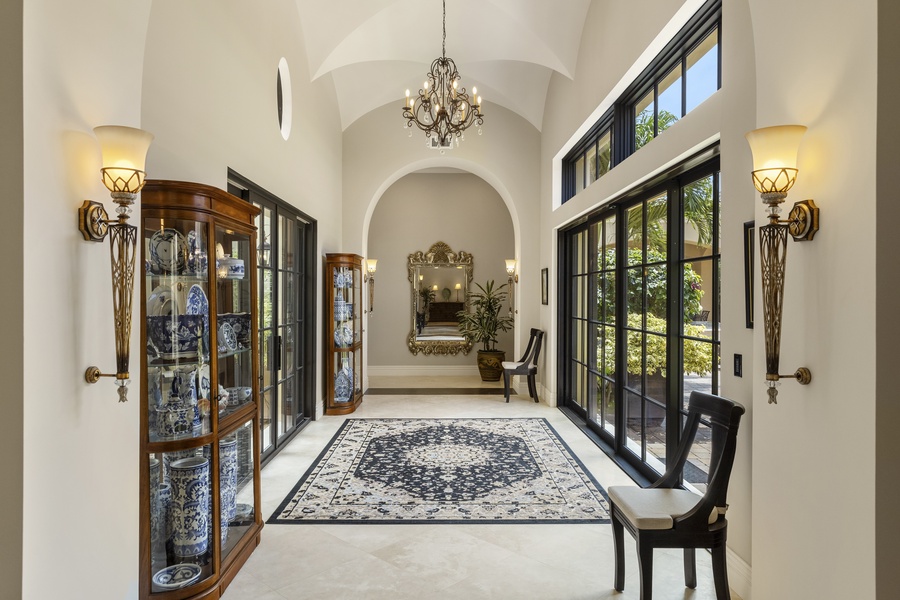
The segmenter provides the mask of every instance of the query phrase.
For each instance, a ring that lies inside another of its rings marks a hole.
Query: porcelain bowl
[[[206,315],[167,315],[163,316],[147,316],[147,338],[160,356],[179,356],[197,354],[206,338]]]

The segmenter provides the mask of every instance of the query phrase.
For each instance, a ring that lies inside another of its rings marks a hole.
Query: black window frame
[[[702,43],[714,30],[718,32],[717,49],[717,90],[721,89],[722,79],[722,0],[709,0],[689,20],[664,48],[579,141],[562,159],[561,203],[565,203],[576,195],[576,166],[579,159],[586,158],[588,149],[595,145],[609,131],[611,140],[609,171],[635,152],[635,104],[649,92],[653,90],[654,122],[654,138],[659,135],[658,126],[658,101],[657,85],[679,62],[682,68],[681,81],[681,112],[679,120],[686,115],[686,63],[688,55]],[[583,190],[590,184],[582,172]]]

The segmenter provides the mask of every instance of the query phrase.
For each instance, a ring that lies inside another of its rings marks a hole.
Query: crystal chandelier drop
[[[464,139],[463,132],[477,123],[479,136],[483,122],[483,115],[481,111],[482,99],[477,94],[477,88],[473,87],[471,100],[464,87],[459,86],[460,77],[454,61],[446,56],[446,0],[443,0],[443,33],[442,56],[433,61],[425,83],[415,99],[410,97],[410,90],[406,89],[406,100],[403,109],[403,116],[407,121],[405,127],[410,129],[414,126],[425,132],[428,147],[441,149],[450,148],[454,137],[458,145],[460,139]]]

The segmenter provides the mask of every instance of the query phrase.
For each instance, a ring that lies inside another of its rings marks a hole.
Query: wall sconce
[[[514,284],[518,282],[518,275],[516,272],[516,259],[505,259],[506,269],[508,276],[509,300],[509,314],[512,315],[514,311]]]
[[[146,155],[154,135],[139,129],[121,126],[101,126],[93,129],[101,146],[102,156],[102,180],[117,207],[118,219],[110,219],[102,203],[86,200],[78,210],[78,226],[86,241],[101,242],[109,233],[116,351],[116,374],[103,374],[97,366],[90,366],[85,373],[85,381],[96,384],[100,377],[115,377],[120,402],[127,401],[127,386],[129,382],[129,355],[137,231],[136,227],[127,223],[133,202],[144,184]]]
[[[459,294],[461,290],[461,285],[460,283],[456,283],[455,285],[456,295],[456,301],[459,302]]]
[[[788,233],[796,241],[811,241],[819,228],[819,210],[812,199],[794,203],[786,221],[779,219],[781,212],[780,204],[784,201],[797,176],[797,155],[800,141],[806,130],[806,126],[788,125],[762,128],[746,134],[753,156],[753,182],[767,208],[768,224],[760,228],[760,258],[762,274],[764,325],[766,356],[766,378],[768,389],[769,403],[777,403],[777,382],[782,378],[793,378],[803,385],[810,384],[811,374],[808,368],[800,367],[791,375],[779,375],[780,346],[787,240]]]
[[[369,300],[369,313],[373,312],[374,308],[374,296],[375,276],[377,261],[377,259],[366,259],[366,272],[363,279],[368,282]]]

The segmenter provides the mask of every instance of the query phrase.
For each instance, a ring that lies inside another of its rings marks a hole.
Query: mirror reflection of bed
[[[457,313],[464,309],[465,303],[452,301],[436,301],[429,304],[429,309],[422,324],[417,333],[416,340],[453,341],[458,341],[464,338],[459,334]]]

